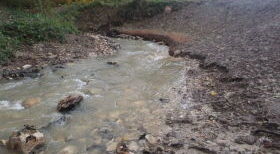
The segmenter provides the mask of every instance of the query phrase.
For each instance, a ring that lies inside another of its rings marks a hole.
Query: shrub
[[[1,64],[7,61],[7,60],[13,56],[13,52],[18,46],[18,41],[9,37],[4,35],[0,32],[0,64]]]
[[[47,17],[46,15],[40,14],[36,14],[34,15],[26,13],[24,13],[18,17],[14,17],[17,19],[8,23],[4,23],[1,27],[0,25],[0,30],[4,35],[15,38],[20,41],[28,43],[32,43],[40,41],[54,40],[58,40],[61,41],[64,39],[64,35],[68,33],[73,33],[77,32],[77,30],[73,23],[70,21],[66,21],[59,17]]]

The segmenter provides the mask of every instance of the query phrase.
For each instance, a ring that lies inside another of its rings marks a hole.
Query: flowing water
[[[136,140],[143,132],[155,134],[158,134],[163,125],[165,113],[164,110],[165,105],[176,101],[176,95],[172,88],[178,86],[183,76],[184,64],[183,60],[174,58],[168,56],[168,47],[145,41],[118,40],[115,41],[121,44],[121,49],[113,56],[102,57],[85,59],[78,62],[66,64],[65,68],[56,70],[52,68],[48,68],[43,71],[44,75],[40,78],[6,82],[0,84],[0,139],[7,139],[10,134],[14,131],[22,128],[24,124],[30,124],[39,127],[47,137],[47,142],[45,153],[57,153],[66,146],[74,146],[79,153],[104,153],[111,145],[120,140]],[[63,98],[71,94],[80,94],[84,96],[84,101],[73,111],[65,115],[60,114],[56,110],[57,103]],[[21,106],[21,102],[28,98],[40,98],[41,102],[37,105],[27,109]],[[11,153],[0,147],[0,153]],[[117,62],[117,65],[110,65],[106,62]],[[162,97],[164,101],[159,101]]]

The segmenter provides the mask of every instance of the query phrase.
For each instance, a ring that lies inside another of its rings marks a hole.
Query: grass
[[[18,46],[18,40],[12,38],[4,35],[0,32],[0,64],[6,61],[13,56],[13,52]]]
[[[0,22],[0,65],[6,62],[13,56],[13,52],[21,45],[26,44],[32,45],[31,44],[42,41],[51,41],[49,40],[63,41],[65,37],[65,34],[73,33],[77,33],[78,31],[74,24],[73,20],[68,20],[59,15],[48,15],[41,13],[35,13],[35,14],[20,10],[7,10],[1,9],[1,12],[5,12],[2,16],[2,19],[6,18],[7,19]],[[5,13],[5,18],[3,16]]]
[[[73,23],[66,21],[59,17],[50,17],[42,14],[38,14],[20,13],[22,14],[15,17],[16,19],[11,22],[7,23],[4,23],[4,24],[0,26],[0,31],[5,35],[18,40],[25,43],[36,43],[34,42],[53,40],[63,41],[64,37],[65,34],[77,32],[77,30]]]

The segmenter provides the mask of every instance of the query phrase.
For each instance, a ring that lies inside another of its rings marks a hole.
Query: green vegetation
[[[18,47],[18,41],[15,39],[13,39],[9,37],[4,35],[0,32],[0,65],[3,61],[4,62],[13,56],[12,52],[14,52],[12,51]]]
[[[8,17],[6,20],[2,20],[0,24],[0,63],[4,63],[10,58],[12,57],[13,53],[18,47],[19,45],[24,44],[30,44],[42,41],[51,41],[49,40],[63,41],[65,34],[74,33],[79,32],[75,26],[73,21],[65,19],[59,15],[47,15],[43,13],[37,13],[33,14],[26,11],[20,10],[13,11],[9,10],[5,10]]]
[[[160,0],[94,0],[92,3],[91,0],[4,0],[0,3],[0,64],[5,62],[13,56],[13,52],[22,44],[30,44],[42,41],[49,41],[54,40],[59,41],[63,41],[66,34],[73,33],[77,33],[78,31],[74,23],[76,19],[84,9],[94,9],[100,6],[107,6],[119,9],[118,10],[118,14],[115,15],[126,20],[133,20],[153,16],[163,11],[165,6],[170,5],[174,8],[178,7],[175,2]],[[66,5],[58,6],[58,4],[68,4]],[[2,3],[6,7],[1,7]]]
[[[17,16],[16,19],[11,22],[5,23],[4,24],[0,26],[0,30],[3,34],[12,38],[14,38],[22,42],[28,43],[32,43],[41,41],[54,40],[62,41],[64,38],[65,34],[77,32],[77,30],[75,26],[71,22],[63,20],[62,18],[58,17],[51,17],[41,14],[35,14],[23,13],[23,15]]]

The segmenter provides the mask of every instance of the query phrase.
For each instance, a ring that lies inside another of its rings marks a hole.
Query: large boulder
[[[73,95],[71,95],[67,97],[62,100],[58,103],[57,110],[60,112],[65,112],[73,110],[83,99],[83,96],[79,95],[75,96]]]
[[[6,147],[10,150],[12,150],[17,152],[26,154],[33,153],[37,151],[43,147],[45,143],[45,139],[44,134],[40,132],[32,126],[30,126],[26,125],[25,128],[19,131],[15,132],[10,136],[8,141],[6,143]]]

